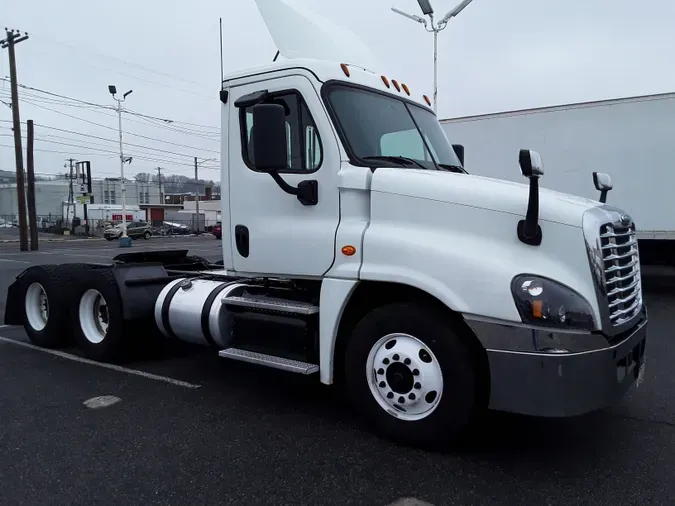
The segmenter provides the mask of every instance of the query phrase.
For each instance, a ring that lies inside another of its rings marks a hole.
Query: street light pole
[[[437,115],[438,77],[438,36],[439,30],[433,30],[433,50],[434,54],[433,61],[433,110]],[[433,26],[433,18],[432,20],[432,28]]]
[[[131,241],[127,234],[126,213],[126,190],[125,186],[124,165],[125,161],[123,151],[122,111],[122,102],[124,102],[127,96],[131,94],[133,90],[130,90],[123,94],[122,98],[116,97],[117,91],[115,85],[109,85],[108,89],[117,104],[116,110],[118,114],[119,152],[120,150],[120,180],[122,203],[122,233],[120,239],[120,247],[131,247]]]
[[[434,24],[434,11],[429,0],[417,0],[423,14],[429,17],[429,22],[425,19],[419,16],[407,13],[398,9],[392,7],[391,10],[396,13],[423,25],[427,32],[433,32],[434,40],[434,47],[433,108],[434,112],[437,113],[438,78],[438,55],[438,33],[444,29],[452,18],[457,16],[464,8],[470,4],[473,0],[464,0],[453,9],[446,14],[440,21]]]

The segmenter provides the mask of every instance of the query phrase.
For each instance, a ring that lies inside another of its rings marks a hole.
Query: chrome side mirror
[[[519,163],[522,175],[528,178],[543,176],[544,173],[543,162],[541,155],[535,151],[525,149],[521,149],[519,153]]]
[[[521,148],[519,152],[519,163],[522,175],[529,179],[529,195],[525,219],[518,222],[517,229],[517,234],[520,241],[528,245],[537,246],[542,242],[542,230],[538,223],[539,203],[539,189],[538,182],[540,177],[544,174],[542,157],[538,152]]]
[[[597,190],[601,192],[599,201],[602,203],[606,202],[607,193],[613,188],[611,177],[606,173],[596,172],[592,173],[594,185]]]

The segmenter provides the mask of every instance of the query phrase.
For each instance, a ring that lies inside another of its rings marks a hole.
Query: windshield
[[[381,166],[387,162],[386,158],[392,157],[389,161],[393,166],[409,165],[413,168],[438,169],[450,169],[462,166],[435,115],[427,109],[396,98],[350,86],[338,85],[330,85],[326,95],[347,144],[347,148],[358,161],[369,166]],[[413,162],[405,164],[406,160]],[[401,158],[397,163],[396,158]]]

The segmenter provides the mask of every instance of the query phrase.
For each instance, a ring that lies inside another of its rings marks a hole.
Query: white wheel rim
[[[40,283],[34,282],[28,287],[25,298],[25,309],[28,323],[34,330],[39,331],[43,330],[47,324],[49,313],[49,304],[45,289]]]
[[[104,340],[106,336],[109,323],[109,318],[108,307],[104,297],[96,289],[89,289],[83,295],[80,300],[79,309],[79,322],[84,336],[90,343],[97,344]]]
[[[439,404],[443,390],[443,378],[440,364],[431,350],[422,341],[408,334],[395,333],[383,337],[374,344],[367,358],[366,371],[369,388],[374,398],[384,410],[394,417],[408,421],[420,420],[430,415]]]

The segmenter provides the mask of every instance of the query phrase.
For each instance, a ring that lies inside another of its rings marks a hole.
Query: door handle
[[[238,252],[242,257],[247,258],[249,255],[249,231],[247,227],[243,225],[236,225],[234,230],[235,234],[235,242]]]

